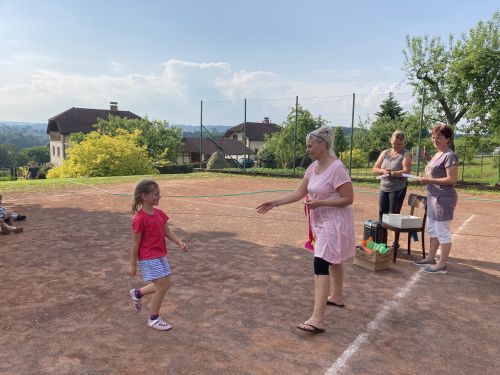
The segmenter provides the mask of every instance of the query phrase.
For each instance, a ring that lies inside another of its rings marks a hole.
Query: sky
[[[459,36],[482,20],[488,20],[500,6],[497,0],[421,0],[417,1],[391,0],[185,0],[179,1],[83,0],[0,0],[0,121],[42,122],[72,107],[109,108],[109,101],[117,101],[120,110],[127,110],[151,119],[166,120],[173,124],[209,124],[234,125],[243,121],[245,115],[243,98],[247,98],[246,121],[260,121],[266,115],[279,124],[298,96],[300,104],[325,118],[348,124],[351,115],[352,94],[356,93],[356,116],[374,111],[391,90],[405,108],[413,104],[411,89],[405,82],[405,74],[402,70],[405,35],[438,35],[445,39],[450,33]]]

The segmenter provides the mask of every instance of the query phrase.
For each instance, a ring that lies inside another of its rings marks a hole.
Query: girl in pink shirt
[[[152,282],[140,289],[131,289],[129,292],[135,312],[141,311],[141,299],[144,295],[153,294],[150,315],[147,325],[152,328],[163,331],[171,329],[171,325],[159,317],[160,308],[165,294],[169,288],[169,278],[171,273],[167,258],[167,251],[165,237],[177,244],[182,250],[187,251],[187,245],[176,236],[170,229],[168,225],[169,217],[161,210],[153,207],[159,205],[160,193],[158,184],[151,180],[143,180],[136,186],[132,208],[132,213],[135,214],[132,225],[133,237],[128,275],[134,277],[137,272],[137,263],[145,282]]]
[[[314,237],[315,302],[313,312],[310,318],[296,327],[299,329],[313,333],[325,332],[324,323],[325,305],[344,307],[343,298],[343,261],[353,256],[355,252],[354,223],[352,206],[354,195],[351,180],[342,162],[336,158],[333,148],[333,129],[326,125],[308,134],[306,141],[307,151],[314,161],[308,168],[301,183],[296,191],[276,200],[266,202],[257,207],[257,213],[265,213],[275,207],[299,201],[305,196],[304,203],[311,211],[311,225]],[[328,272],[331,267],[332,273]]]

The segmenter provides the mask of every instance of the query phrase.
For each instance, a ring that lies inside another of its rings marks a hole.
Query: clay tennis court
[[[0,237],[2,301],[0,305],[0,374],[475,374],[496,374],[500,365],[500,254],[498,236],[500,232],[499,196],[459,194],[459,203],[453,223],[454,237],[449,273],[445,275],[426,275],[408,261],[421,258],[420,242],[413,243],[411,258],[404,252],[390,270],[375,273],[348,263],[345,272],[346,309],[328,306],[324,334],[312,335],[296,329],[296,325],[309,317],[314,301],[312,254],[303,249],[307,234],[307,223],[301,203],[280,207],[263,216],[254,212],[258,203],[287,193],[281,192],[212,197],[199,196],[295,188],[300,180],[288,179],[207,176],[197,179],[177,179],[159,180],[163,197],[159,205],[171,218],[171,227],[190,247],[186,254],[169,244],[169,259],[173,271],[172,284],[160,314],[175,327],[169,332],[160,332],[146,327],[149,299],[141,314],[134,314],[128,295],[129,288],[143,285],[140,277],[130,280],[126,275],[130,242],[130,196],[136,183],[47,189],[31,193],[4,193],[4,204],[28,215],[24,233]],[[355,213],[357,240],[361,239],[364,220],[377,218],[378,190],[355,186]],[[401,246],[406,247],[406,234],[401,235]],[[175,199],[171,195],[190,196]]]

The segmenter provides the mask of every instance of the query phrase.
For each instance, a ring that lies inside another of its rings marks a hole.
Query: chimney
[[[266,124],[269,124],[270,122],[269,117],[264,117],[263,121],[262,122]]]
[[[110,101],[110,111],[118,111],[118,102],[116,102],[112,101],[111,103]]]

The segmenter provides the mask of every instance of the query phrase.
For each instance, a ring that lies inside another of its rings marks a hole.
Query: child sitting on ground
[[[0,234],[10,234],[11,232],[18,233],[22,232],[23,228],[12,226],[12,220],[20,221],[26,219],[26,215],[21,215],[11,211],[3,206],[2,205],[2,196],[0,193]]]

